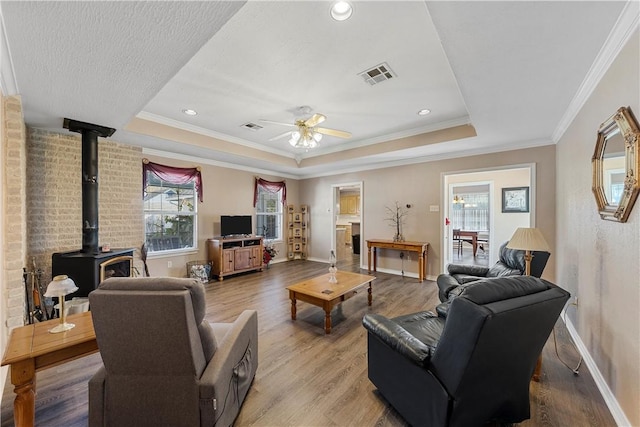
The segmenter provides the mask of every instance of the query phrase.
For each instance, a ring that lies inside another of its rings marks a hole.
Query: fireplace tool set
[[[26,310],[26,323],[31,324],[47,320],[54,318],[54,310],[48,311],[44,296],[45,291],[42,284],[42,278],[43,270],[37,267],[35,257],[32,260],[31,270],[29,271],[23,267],[23,277],[26,296],[25,300]]]

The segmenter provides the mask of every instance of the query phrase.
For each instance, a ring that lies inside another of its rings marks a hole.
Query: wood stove
[[[133,255],[133,249],[113,249],[109,252],[102,252],[98,254],[87,254],[80,251],[57,253],[52,254],[52,277],[56,275],[66,274],[73,279],[79,289],[72,297],[85,297],[98,286],[102,279],[101,274],[101,270],[105,270],[104,277],[117,276],[130,276],[131,274]],[[120,261],[108,266],[112,268],[101,268],[103,264],[107,265],[110,260],[115,260]],[[117,259],[121,257],[127,257],[127,259]]]
[[[111,275],[130,276],[133,265],[133,249],[118,249],[102,252],[98,244],[99,229],[98,224],[98,137],[109,137],[114,133],[115,129],[65,118],[63,127],[73,132],[81,133],[82,139],[82,249],[78,251],[56,253],[52,254],[52,277],[58,275],[65,274],[74,280],[79,289],[73,296],[84,297],[98,286],[101,280],[101,264],[104,275],[105,266],[110,265],[109,270]],[[119,257],[125,257],[112,264],[108,261]]]

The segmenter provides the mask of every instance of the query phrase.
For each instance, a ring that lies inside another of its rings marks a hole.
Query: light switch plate
[[[430,205],[430,212],[439,212],[439,205]]]

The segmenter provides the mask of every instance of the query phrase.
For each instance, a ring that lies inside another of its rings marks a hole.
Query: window
[[[144,196],[145,241],[149,253],[182,250],[192,250],[197,248],[197,219],[196,184],[195,180],[182,184],[176,184],[163,180],[151,171],[146,171],[146,184]]]
[[[283,205],[282,200],[282,189],[275,192],[269,191],[261,186],[257,186],[257,192],[256,215],[256,234],[262,236],[268,240],[282,240]]]
[[[489,192],[456,192],[459,202],[454,199],[451,215],[452,228],[470,231],[485,231],[489,230]]]

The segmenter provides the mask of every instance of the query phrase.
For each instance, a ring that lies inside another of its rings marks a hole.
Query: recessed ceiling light
[[[352,6],[349,2],[345,1],[338,1],[333,4],[331,8],[330,13],[333,19],[337,21],[343,21],[349,19],[352,14],[353,10]]]
[[[424,116],[430,114],[431,111],[428,109],[422,109],[417,112],[418,115]]]
[[[196,111],[192,109],[183,109],[182,112],[187,115],[194,116],[198,114],[197,111]]]

